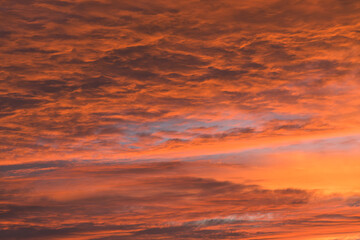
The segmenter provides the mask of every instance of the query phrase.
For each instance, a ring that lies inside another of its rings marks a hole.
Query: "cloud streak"
[[[300,235],[309,236],[315,231],[318,235],[343,233],[344,229],[353,230],[357,229],[360,216],[356,205],[357,197],[340,198],[300,189],[265,189],[260,186],[200,177],[196,169],[208,169],[205,176],[216,176],[210,174],[210,170],[227,168],[227,165],[196,162],[190,163],[159,163],[155,165],[146,163],[126,165],[122,164],[64,164],[60,162],[51,172],[39,172],[35,175],[26,171],[15,175],[10,173],[31,166],[9,166],[1,184],[1,225],[8,225],[1,232],[4,239],[62,239],[70,237],[77,239],[114,239],[179,238],[183,239],[206,238],[216,238],[231,239],[235,238],[254,239],[262,239],[271,238],[286,239],[289,233],[293,232],[292,236]],[[39,169],[48,169],[49,165],[42,163],[32,163]]]

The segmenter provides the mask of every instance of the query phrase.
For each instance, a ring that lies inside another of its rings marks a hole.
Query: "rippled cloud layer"
[[[360,59],[360,2],[355,0],[243,0],[192,0],[182,1],[168,0],[138,1],[118,0],[2,0],[0,4],[0,194],[0,235],[5,239],[306,239],[358,239],[359,174],[360,99],[359,73]]]

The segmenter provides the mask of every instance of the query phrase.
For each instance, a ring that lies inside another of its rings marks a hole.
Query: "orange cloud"
[[[238,174],[246,173],[247,169],[242,166],[204,162],[174,162],[131,164],[110,163],[106,164],[89,164],[61,161],[56,162],[41,162],[2,166],[3,171],[0,224],[8,226],[0,231],[6,240],[18,237],[25,239],[106,239],[116,238],[135,239],[180,238],[184,239],[203,238],[216,238],[231,239],[235,238],[258,239],[274,238],[281,239],[291,238],[301,239],[349,233],[357,230],[359,217],[358,207],[360,201],[358,195],[324,195],[319,192],[292,188],[268,189],[253,184],[221,180],[220,172],[234,171]]]
[[[324,203],[332,215],[324,210],[316,210],[311,199],[313,188],[320,189],[327,194],[339,193],[343,198],[358,194],[357,140],[360,133],[359,110],[359,32],[360,2],[353,0],[286,1],[282,0],[209,1],[197,0],[180,1],[169,0],[139,1],[91,0],[13,0],[1,2],[0,31],[0,167],[4,172],[0,214],[4,217],[0,227],[5,239],[23,238],[72,239],[153,239],[160,238],[277,239],[353,238],[357,223],[356,207],[346,205],[345,199]],[[244,216],[275,216],[272,220],[258,219],[262,226],[259,230]],[[194,163],[160,164],[174,159],[178,161],[206,159],[211,163]],[[303,212],[292,219],[286,215],[299,206]],[[217,172],[214,161],[232,162]],[[237,229],[242,223],[248,228],[243,231]],[[112,203],[116,209],[130,208],[117,212],[111,208]],[[243,168],[233,167],[232,163],[241,164]],[[304,235],[294,230],[297,225]]]

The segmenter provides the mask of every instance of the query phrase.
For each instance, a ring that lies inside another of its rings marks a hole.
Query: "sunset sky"
[[[170,240],[174,239],[325,240],[360,240],[360,0],[62,0],[0,0],[0,240]]]

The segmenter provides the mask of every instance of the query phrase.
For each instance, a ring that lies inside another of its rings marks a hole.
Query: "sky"
[[[135,0],[0,0],[0,240],[105,240],[238,239],[261,240],[287,239],[302,240],[360,240],[360,54],[360,0]]]

